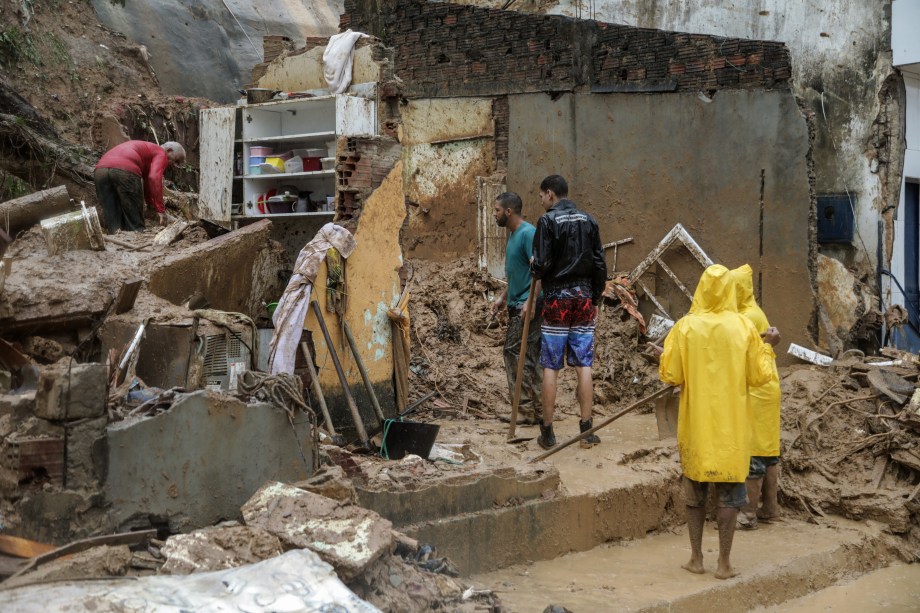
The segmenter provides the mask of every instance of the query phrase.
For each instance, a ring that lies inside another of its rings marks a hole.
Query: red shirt
[[[168,158],[165,151],[159,146],[154,143],[146,141],[131,140],[116,146],[103,155],[97,164],[95,168],[119,169],[140,176],[143,181],[145,196],[145,201],[159,213],[165,212],[162,197],[162,181],[164,172],[168,165]]]

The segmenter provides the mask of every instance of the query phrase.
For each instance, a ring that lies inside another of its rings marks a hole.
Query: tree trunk
[[[38,223],[43,219],[59,214],[68,212],[70,208],[70,197],[66,186],[59,186],[50,189],[41,191],[19,198],[0,203],[0,227],[6,230],[9,234],[13,235]]]

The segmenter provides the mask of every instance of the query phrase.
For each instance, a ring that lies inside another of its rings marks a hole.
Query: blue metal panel
[[[855,196],[844,195],[821,195],[817,197],[817,237],[819,243],[849,243],[853,240],[854,228],[854,218],[853,211],[855,207]],[[853,202],[851,207],[851,197]]]

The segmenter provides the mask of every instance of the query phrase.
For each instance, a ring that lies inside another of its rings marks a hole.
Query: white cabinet
[[[373,135],[377,133],[377,107],[374,90],[367,95],[329,95],[307,98],[202,110],[200,120],[201,148],[199,216],[225,226],[235,219],[270,217],[277,220],[308,215],[333,215],[334,211],[314,211],[303,213],[272,214],[268,210],[266,199],[271,195],[310,193],[309,200],[321,206],[327,197],[336,195],[336,175],[333,167],[269,174],[258,174],[262,170],[252,165],[261,157],[275,157],[255,154],[265,152],[255,147],[270,148],[275,155],[284,155],[293,151],[311,149],[322,150],[324,158],[335,157],[335,142],[338,136]]]

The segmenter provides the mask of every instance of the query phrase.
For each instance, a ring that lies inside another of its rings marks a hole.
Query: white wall
[[[920,64],[920,0],[892,0],[892,42],[893,64],[897,66],[912,64]]]

